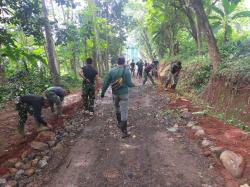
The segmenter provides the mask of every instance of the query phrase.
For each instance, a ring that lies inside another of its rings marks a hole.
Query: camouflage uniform
[[[87,111],[94,112],[94,108],[95,92],[95,84],[93,83],[88,83],[87,81],[83,81],[82,90],[82,95],[83,105]]]
[[[49,102],[50,107],[52,112],[54,112],[58,115],[61,115],[62,113],[62,101],[58,95],[56,95],[53,91],[47,90],[46,89],[45,94]]]
[[[37,115],[33,115],[35,114],[35,112],[32,106],[29,105],[20,101],[20,97],[17,97],[16,100],[16,109],[18,112],[19,118],[18,127],[18,131],[20,134],[24,134],[24,130],[25,124],[27,120],[28,116],[28,113],[33,116],[35,117],[37,127],[40,128],[41,126],[41,125],[38,119],[37,120]]]
[[[95,84],[97,80],[98,71],[92,66],[92,59],[88,58],[86,63],[88,63],[83,67],[82,68],[82,75],[83,79],[82,90],[82,95],[83,105],[86,111],[93,112],[94,112],[94,108],[95,92]]]

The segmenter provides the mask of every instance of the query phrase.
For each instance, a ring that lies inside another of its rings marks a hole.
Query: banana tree
[[[231,1],[229,0],[222,0],[222,1],[221,5],[218,6],[217,4],[213,5],[212,9],[215,14],[216,15],[210,16],[211,21],[212,20],[214,20],[212,24],[213,27],[219,30],[223,29],[224,33],[224,42],[226,42],[230,40],[233,28],[232,30],[232,26],[234,22],[235,23],[238,18],[249,17],[250,17],[250,11],[239,11],[237,8],[240,2],[240,0]]]

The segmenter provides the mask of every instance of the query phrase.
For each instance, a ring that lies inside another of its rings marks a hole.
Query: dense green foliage
[[[116,61],[117,57],[124,52],[127,38],[140,47],[140,56],[149,62],[156,58],[166,61],[177,59],[183,61],[184,67],[199,67],[189,79],[189,85],[200,92],[206,85],[212,73],[230,78],[243,77],[249,77],[250,33],[249,29],[250,11],[245,7],[249,6],[246,0],[214,0],[149,0],[145,1],[141,0],[87,0],[83,1],[65,0],[5,0],[0,2],[0,63],[0,74],[1,90],[0,103],[13,98],[17,95],[28,93],[41,93],[47,87],[54,84],[53,76],[55,67],[59,74],[60,84],[65,87],[79,86],[79,70],[87,57],[93,57],[95,66],[102,76],[111,67],[111,63]],[[217,57],[218,68],[214,68],[215,59],[211,55],[211,46],[219,49],[212,52],[218,52]],[[197,13],[204,11],[202,19]],[[209,27],[202,22],[208,20]],[[48,57],[53,54],[54,62]]]
[[[209,0],[205,0],[201,1],[216,41],[221,59],[218,69],[212,70],[213,60],[209,54],[209,40],[205,33],[204,28],[194,10],[196,8],[193,1],[181,0],[171,0],[167,1],[161,0],[147,0],[149,1],[139,3],[144,9],[145,22],[141,20],[139,16],[133,18],[137,24],[137,29],[140,33],[140,43],[149,60],[152,60],[153,56],[157,56],[164,62],[169,62],[177,59],[183,61],[184,71],[184,75],[185,88],[193,88],[200,93],[208,82],[210,77],[214,74],[229,79],[243,77],[249,79],[250,61],[250,48],[249,44],[250,34],[250,12],[247,6],[250,6],[248,2],[244,0],[231,1],[227,0],[221,0],[217,1]],[[190,75],[186,75],[185,72],[190,72]],[[136,2],[132,1],[131,6]]]
[[[94,65],[102,76],[110,67],[111,58],[117,58],[122,52],[126,38],[126,30],[129,24],[129,20],[127,16],[123,14],[123,8],[127,2],[114,0],[110,1],[96,0],[92,0],[77,2],[73,0],[19,0],[15,1],[9,0],[0,1],[0,80],[1,86],[0,103],[3,103],[19,95],[30,93],[41,94],[47,87],[55,84],[52,78],[54,73],[51,62],[54,63],[60,76],[60,84],[64,87],[80,87],[80,81],[78,73],[84,62],[87,57],[92,57],[94,60]],[[49,57],[51,50],[54,51],[55,62],[50,61]],[[46,48],[50,38],[51,44],[51,48]],[[45,31],[50,34],[45,37]]]

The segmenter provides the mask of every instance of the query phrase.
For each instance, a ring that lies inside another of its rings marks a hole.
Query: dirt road
[[[112,99],[110,95],[102,100],[98,101],[95,117],[91,120],[80,135],[79,139],[71,148],[64,161],[57,170],[52,173],[47,174],[46,181],[43,186],[50,187],[95,187],[114,186],[145,187],[169,186],[170,187],[204,187],[208,186],[219,187],[224,186],[223,181],[212,168],[211,163],[208,158],[200,155],[201,151],[196,143],[192,142],[184,136],[184,128],[180,126],[178,131],[174,133],[167,130],[174,121],[179,121],[173,116],[169,115],[162,115],[168,110],[163,108],[168,99],[163,99],[159,96],[154,88],[148,86],[146,87],[139,87],[132,89],[130,94],[129,117],[129,131],[131,134],[131,138],[122,139],[119,131],[116,127],[116,123],[114,119],[114,113],[112,103]]]

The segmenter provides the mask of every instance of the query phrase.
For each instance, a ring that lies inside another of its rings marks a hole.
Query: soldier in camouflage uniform
[[[26,95],[24,96],[18,97],[16,100],[16,109],[18,112],[19,117],[18,132],[22,135],[24,135],[24,128],[28,117],[28,113],[31,115],[33,115],[36,121],[38,129],[39,127],[40,129],[41,125],[50,127],[50,125],[43,119],[42,114],[42,107],[46,107],[48,105],[48,101],[43,97],[35,95]]]
[[[95,86],[99,84],[98,81],[98,74],[97,70],[93,67],[93,60],[90,58],[89,57],[86,61],[86,65],[82,68],[81,69],[80,74],[83,79],[82,90],[82,95],[83,105],[85,109],[85,111],[92,112],[94,112],[94,108],[95,92]]]
[[[50,107],[52,112],[56,112],[54,113],[59,116],[60,115],[62,115],[62,105],[66,92],[63,88],[55,86],[53,87],[48,88],[45,92],[46,98],[48,99]]]

